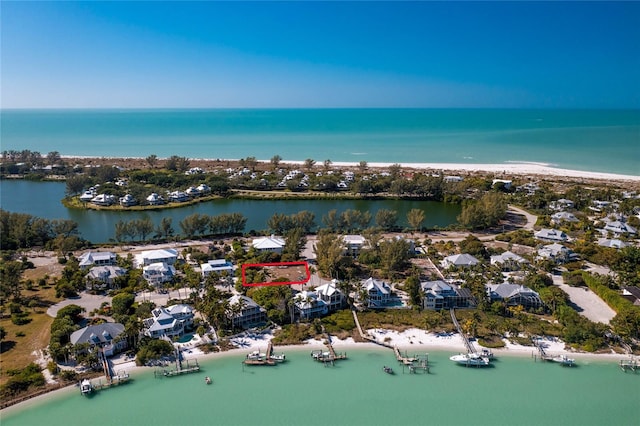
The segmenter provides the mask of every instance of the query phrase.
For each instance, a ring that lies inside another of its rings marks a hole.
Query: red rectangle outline
[[[309,269],[308,262],[304,261],[293,261],[291,262],[282,262],[266,263],[244,264],[242,265],[241,272],[242,285],[246,287],[267,286],[289,285],[293,285],[306,284],[310,279],[310,273]],[[246,268],[255,267],[278,266],[293,266],[296,265],[304,265],[307,279],[302,281],[278,282],[253,283],[249,284],[245,282],[245,272]]]

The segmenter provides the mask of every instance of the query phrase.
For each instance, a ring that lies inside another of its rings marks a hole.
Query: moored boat
[[[208,376],[206,376],[205,379],[205,383],[208,385],[210,385],[212,382],[211,378]]]
[[[266,354],[258,351],[254,351],[248,354],[247,354],[246,358],[250,360],[265,360],[266,358]]]
[[[551,361],[559,363],[564,366],[572,366],[575,364],[575,360],[571,358],[568,358],[566,355],[562,354],[564,355],[559,355],[552,358],[551,357]]]
[[[388,374],[394,374],[394,372],[392,368],[387,366],[383,366],[383,371]]]
[[[286,361],[286,357],[285,354],[272,354],[269,358],[277,362],[282,362]]]
[[[450,357],[450,360],[455,362],[461,365],[470,366],[476,366],[478,367],[487,366],[490,364],[490,360],[488,357],[475,353],[471,352],[466,354],[462,354],[455,355]]]
[[[88,379],[83,379],[80,385],[81,394],[83,395],[87,395],[93,392],[93,387],[91,383]]]

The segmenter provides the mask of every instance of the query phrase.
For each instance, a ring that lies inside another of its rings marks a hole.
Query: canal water
[[[638,394],[640,387],[640,374],[622,373],[615,362],[578,360],[578,367],[565,368],[553,363],[535,363],[530,357],[504,356],[494,362],[493,368],[479,369],[456,365],[447,359],[452,352],[429,352],[431,374],[405,374],[389,349],[360,348],[347,351],[348,359],[328,368],[312,361],[309,350],[287,351],[286,347],[276,351],[286,353],[288,361],[275,367],[242,367],[243,352],[200,361],[202,372],[162,379],[155,378],[151,369],[135,375],[132,382],[123,386],[102,391],[89,398],[81,396],[78,387],[42,400],[3,410],[2,426],[34,425],[61,426],[86,424],[94,426],[109,425],[320,425],[604,425],[635,425],[640,417]],[[381,370],[384,365],[393,366],[396,375],[388,375]],[[204,381],[205,375],[213,378],[213,385],[207,386]]]
[[[306,210],[314,213],[316,225],[322,226],[322,218],[328,211],[335,209],[340,212],[350,209],[369,211],[374,219],[377,211],[381,209],[394,210],[398,212],[398,225],[407,226],[406,215],[409,210],[416,208],[426,211],[423,225],[430,228],[447,226],[455,223],[461,209],[460,205],[431,201],[381,200],[267,200],[221,199],[178,208],[148,211],[124,212],[69,209],[63,206],[61,202],[65,195],[65,182],[37,182],[22,180],[0,180],[0,208],[13,212],[25,213],[48,219],[70,219],[77,222],[82,237],[94,243],[107,242],[114,237],[116,223],[121,220],[127,221],[149,217],[157,226],[164,217],[170,217],[176,233],[181,233],[179,224],[184,218],[194,213],[205,214],[213,216],[225,213],[242,213],[247,219],[246,232],[252,230],[259,231],[267,229],[267,220],[276,213],[293,214]]]

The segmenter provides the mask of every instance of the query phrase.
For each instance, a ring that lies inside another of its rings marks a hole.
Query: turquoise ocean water
[[[329,368],[313,362],[307,350],[285,351],[289,361],[276,367],[241,367],[242,353],[201,362],[203,372],[180,377],[155,379],[151,369],[135,376],[133,382],[118,388],[101,391],[91,398],[82,397],[76,388],[25,407],[15,407],[2,413],[2,426],[35,425],[60,426],[90,424],[94,426],[113,425],[397,425],[635,425],[640,417],[638,394],[640,387],[640,374],[622,373],[614,362],[580,361],[577,368],[564,368],[552,363],[536,363],[529,357],[503,356],[489,369],[464,368],[448,361],[449,352],[433,352],[428,355],[432,365],[431,375],[404,375],[389,349],[357,349],[347,352],[349,359]],[[392,377],[382,372],[382,365],[392,365],[396,373]],[[204,385],[206,375],[213,377],[213,386]]]
[[[2,150],[57,151],[65,155],[146,157],[152,153],[164,158],[174,154],[191,158],[239,159],[251,156],[267,160],[277,154],[285,160],[313,159],[320,163],[329,158],[332,162],[473,163],[539,162],[568,169],[640,175],[640,110],[523,110],[489,109],[238,109],[229,110],[4,110],[0,112]]]

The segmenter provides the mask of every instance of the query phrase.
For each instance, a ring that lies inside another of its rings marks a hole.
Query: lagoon
[[[536,363],[528,356],[500,356],[493,368],[481,369],[461,367],[448,360],[451,353],[444,351],[430,352],[431,374],[404,375],[391,350],[368,347],[347,350],[348,360],[337,363],[335,367],[326,367],[309,359],[310,350],[277,348],[278,352],[286,352],[288,362],[274,367],[243,367],[241,363],[245,354],[239,351],[200,361],[203,372],[171,378],[155,379],[151,368],[135,374],[132,382],[124,386],[99,392],[91,398],[82,397],[77,388],[11,408],[2,413],[2,426],[32,425],[65,426],[72,424],[110,425],[147,424],[156,426],[181,425],[377,425],[634,425],[640,415],[638,396],[640,374],[622,373],[615,362],[579,358],[576,368],[564,368],[554,363]],[[382,365],[392,365],[397,374],[389,375],[382,372]],[[205,385],[204,376],[213,378],[213,385]]]
[[[397,210],[398,214],[398,225],[407,226],[406,215],[409,210],[416,208],[424,210],[426,215],[424,227],[445,227],[454,223],[461,210],[461,205],[430,201],[386,200],[269,200],[223,199],[210,201],[184,207],[149,211],[101,211],[77,209],[69,209],[62,205],[61,200],[65,195],[65,182],[38,182],[23,180],[0,180],[0,208],[12,212],[25,213],[48,219],[70,219],[77,222],[82,237],[94,243],[105,243],[114,237],[116,223],[121,220],[127,221],[149,217],[157,226],[164,217],[171,217],[175,233],[180,233],[179,223],[187,216],[196,213],[214,216],[225,213],[241,212],[247,219],[246,232],[252,230],[259,231],[267,229],[267,221],[274,213],[292,214],[305,210],[313,212],[317,226],[322,226],[322,216],[332,209],[342,212],[348,209],[353,209],[370,212],[374,218],[377,211],[381,209]]]

